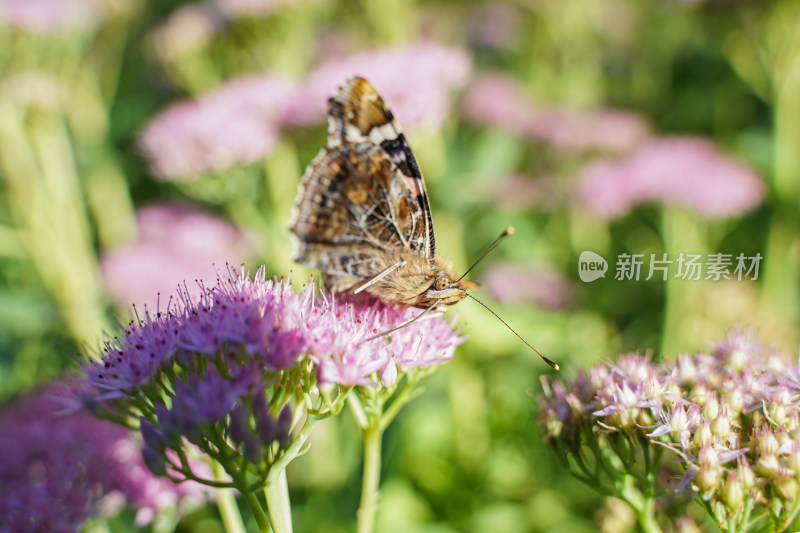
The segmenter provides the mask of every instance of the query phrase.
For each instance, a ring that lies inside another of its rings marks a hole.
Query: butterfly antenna
[[[454,284],[459,282],[491,251],[497,246],[498,246],[503,239],[509,236],[514,234],[515,231],[513,227],[509,226],[499,235],[479,256],[473,263],[464,273],[464,274],[455,281]]]
[[[521,336],[506,322],[496,313],[484,303],[468,293],[465,294],[474,300],[490,312],[524,343],[537,354],[549,365],[556,370],[560,369],[559,365],[543,355],[527,341]]]
[[[394,332],[407,326],[416,321],[420,319],[436,307],[432,306],[427,308],[420,314],[410,319],[405,321],[391,329],[380,333],[366,339],[361,342],[368,342],[389,335]]]

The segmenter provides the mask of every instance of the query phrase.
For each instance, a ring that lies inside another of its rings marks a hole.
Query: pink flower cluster
[[[640,147],[631,155],[619,161],[597,161],[587,166],[578,178],[578,196],[585,207],[603,217],[612,218],[623,215],[636,203],[654,201],[687,208],[707,217],[720,218],[738,215],[758,205],[766,193],[766,185],[751,168],[720,153],[709,140],[689,137],[667,137],[649,141]]]
[[[204,487],[191,482],[177,484],[155,477],[146,469],[130,432],[125,429],[94,418],[87,412],[65,413],[65,398],[72,393],[70,386],[60,383],[39,391],[8,407],[0,415],[0,487],[0,532],[64,533],[77,531],[88,517],[111,504],[114,495],[122,495],[128,504],[138,508],[137,523],[142,526],[151,520],[159,510],[199,505],[207,500],[209,493]]]
[[[240,264],[251,257],[254,250],[246,235],[226,221],[193,207],[175,204],[157,204],[138,209],[136,216],[139,235],[136,242],[106,252],[101,258],[101,269],[107,289],[117,303],[126,306],[132,303],[155,305],[157,296],[171,294],[186,279],[212,284],[216,279],[217,271],[215,265]],[[187,287],[192,295],[200,293],[199,287],[194,284]]]
[[[598,150],[618,152],[624,152],[636,146],[650,135],[650,130],[644,119],[632,112],[610,109],[579,110],[549,105],[537,105],[526,95],[517,81],[506,75],[495,74],[481,77],[470,84],[462,101],[462,110],[465,116],[478,124],[506,130],[535,142],[542,142],[563,150],[576,151]]]
[[[638,436],[655,449],[670,449],[680,458],[685,473],[678,489],[689,484],[707,501],[723,506],[722,518],[729,526],[741,518],[739,514],[745,499],[757,504],[750,519],[758,513],[779,513],[790,510],[760,505],[775,499],[795,503],[800,486],[800,359],[794,360],[759,343],[750,334],[730,333],[725,340],[709,351],[691,355],[680,355],[674,363],[654,364],[649,357],[633,354],[621,356],[615,363],[598,365],[587,372],[580,372],[574,381],[566,383],[542,379],[545,395],[540,400],[546,439],[553,445],[575,449],[597,439],[599,435],[621,435],[626,439]]]
[[[36,32],[45,33],[74,28],[87,28],[96,25],[102,18],[103,0],[3,0],[0,4],[0,21],[14,27],[22,28]]]
[[[294,90],[294,83],[277,75],[263,74],[236,79],[216,90],[193,101],[174,104],[148,124],[140,139],[140,146],[150,160],[153,173],[163,179],[189,178],[202,174],[219,172],[237,164],[250,164],[270,153],[278,137],[279,120]]]
[[[358,75],[365,77],[376,86],[403,126],[412,129],[439,127],[449,113],[449,93],[464,86],[471,72],[470,56],[459,50],[445,47],[427,41],[415,44],[377,50],[330,60],[313,69],[300,84],[276,75],[262,74],[231,80],[216,90],[191,101],[174,104],[151,121],[140,138],[140,145],[156,176],[163,179],[189,179],[204,174],[220,172],[237,165],[247,165],[267,156],[271,151],[282,127],[297,125],[304,126],[324,121],[329,97],[351,76]],[[413,79],[407,73],[413,68]]]
[[[392,383],[397,370],[440,363],[452,357],[454,349],[462,340],[449,322],[440,315],[416,322],[391,335],[391,343],[382,337],[369,339],[420,313],[418,309],[392,306],[377,302],[362,304],[338,301],[331,295],[322,300],[315,299],[313,285],[309,285],[302,294],[295,293],[288,281],[267,280],[262,267],[253,279],[243,273],[218,280],[217,285],[204,290],[199,298],[193,299],[185,290],[169,303],[167,312],[147,312],[128,326],[122,335],[105,344],[101,361],[90,363],[86,368],[89,381],[112,397],[124,395],[140,387],[152,385],[158,374],[176,364],[191,368],[198,356],[210,359],[245,357],[244,362],[245,371],[231,373],[232,381],[260,380],[265,372],[278,372],[292,367],[306,354],[317,367],[320,384],[364,385],[375,384],[371,376],[379,370],[384,384]],[[239,395],[250,392],[253,387],[241,387]]]

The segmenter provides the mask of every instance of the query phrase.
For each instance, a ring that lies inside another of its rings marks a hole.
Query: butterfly
[[[295,261],[324,272],[326,289],[340,293],[368,293],[382,300],[428,309],[454,304],[467,296],[467,290],[478,286],[457,276],[450,261],[436,255],[433,222],[425,183],[415,158],[397,121],[375,88],[363,78],[353,76],[328,101],[328,143],[309,164],[300,185],[290,229],[296,237]]]

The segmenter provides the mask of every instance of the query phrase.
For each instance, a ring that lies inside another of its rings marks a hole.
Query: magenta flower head
[[[280,122],[295,87],[291,81],[272,74],[260,74],[231,80],[221,87],[192,101],[174,104],[151,121],[140,138],[140,146],[149,160],[153,174],[161,179],[172,180],[192,179],[204,174],[221,172],[234,166],[252,164],[270,153],[278,137]]]
[[[117,303],[123,305],[147,303],[154,306],[158,295],[170,295],[186,278],[213,284],[217,276],[214,265],[239,264],[250,258],[254,251],[246,235],[229,223],[199,209],[175,204],[158,204],[141,208],[136,215],[139,236],[137,242],[106,252],[101,258],[101,269],[107,289]],[[191,294],[196,295],[201,291],[195,282],[187,286]]]
[[[137,524],[144,527],[161,509],[183,509],[204,503],[208,498],[209,490],[191,481],[180,485],[155,477],[146,470],[130,431],[94,418],[88,413],[69,409],[69,402],[75,393],[75,386],[57,382],[0,411],[0,449],[3,459],[0,463],[0,532],[58,533],[78,531],[85,520],[99,511],[109,512],[115,495],[122,495],[126,503],[138,509]]]
[[[668,137],[649,141],[628,157],[619,161],[597,161],[587,166],[579,176],[578,195],[582,204],[604,218],[613,218],[624,215],[638,202],[656,202],[688,208],[705,217],[718,218],[737,216],[757,206],[763,198],[766,190],[763,180],[749,167],[720,153],[710,141],[688,137]]]
[[[326,101],[345,80],[354,75],[365,77],[376,87],[403,126],[411,130],[427,128],[437,129],[449,114],[449,93],[464,87],[471,72],[471,59],[465,52],[430,42],[422,42],[414,44],[363,52],[346,57],[330,60],[313,69],[301,86],[288,111],[285,120],[293,124],[304,125],[322,122],[326,115]],[[415,72],[413,77],[408,75],[411,69]]]
[[[229,271],[212,286],[201,285],[200,296],[193,296],[185,287],[162,308],[146,309],[120,335],[107,341],[97,359],[85,366],[86,381],[97,391],[83,401],[98,415],[122,423],[138,422],[144,442],[143,461],[152,472],[177,480],[189,479],[249,492],[268,483],[299,452],[311,426],[317,420],[339,412],[352,388],[392,390],[401,373],[410,374],[450,359],[461,339],[449,321],[435,315],[393,332],[388,340],[382,333],[417,315],[421,310],[370,302],[348,302],[331,295],[316,296],[311,283],[298,295],[287,280],[267,280],[262,267],[254,277]],[[231,478],[226,483],[203,476],[182,460],[192,449],[222,464]],[[303,428],[292,438],[296,422],[302,422]],[[230,461],[232,455],[242,456],[243,461]]]
[[[689,486],[723,531],[753,531],[766,522],[790,524],[796,517],[795,505],[800,479],[800,396],[797,385],[797,361],[765,346],[749,333],[733,332],[709,351],[679,356],[675,363],[656,364],[650,358],[634,354],[620,357],[615,364],[601,364],[568,383],[543,381],[545,394],[540,400],[545,438],[580,478],[597,486],[605,486],[636,509],[647,511],[643,501],[663,489],[656,485],[670,462],[662,461],[662,452],[670,452],[681,464],[682,479],[673,485],[679,491]],[[639,480],[620,494],[609,487],[614,474]],[[584,469],[588,453],[603,464],[593,474]]]

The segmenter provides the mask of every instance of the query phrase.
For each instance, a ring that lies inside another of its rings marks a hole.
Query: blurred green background
[[[77,367],[81,351],[128,318],[128,305],[164,301],[181,280],[210,279],[227,261],[306,281],[311,273],[293,264],[287,224],[301,172],[325,142],[324,99],[350,75],[365,74],[382,93],[403,125],[428,183],[439,253],[463,270],[504,227],[514,225],[518,232],[470,274],[485,286],[474,293],[568,374],[625,351],[650,350],[658,357],[702,349],[733,327],[750,327],[766,341],[793,353],[797,348],[800,161],[800,7],[798,1],[542,0],[504,2],[371,0],[353,1],[222,0],[200,3],[133,0],[3,0],[0,14],[0,403]],[[544,449],[534,419],[538,376],[551,370],[485,310],[466,300],[453,310],[469,339],[434,376],[386,434],[379,532],[625,531],[624,514],[570,477]],[[318,427],[309,454],[294,463],[289,473],[297,532],[352,532],[360,482],[359,436],[351,421],[343,415]],[[733,255],[762,256],[758,278],[683,281],[672,263],[669,278],[645,280],[650,254],[675,261],[681,253]],[[609,261],[607,277],[587,284],[578,278],[578,257],[590,249]],[[622,253],[646,255],[639,280],[614,280],[616,258]],[[210,531],[220,527],[213,508],[186,517],[180,531]],[[230,85],[241,78],[256,80],[250,92]],[[110,526],[115,531],[131,530],[123,515]]]

